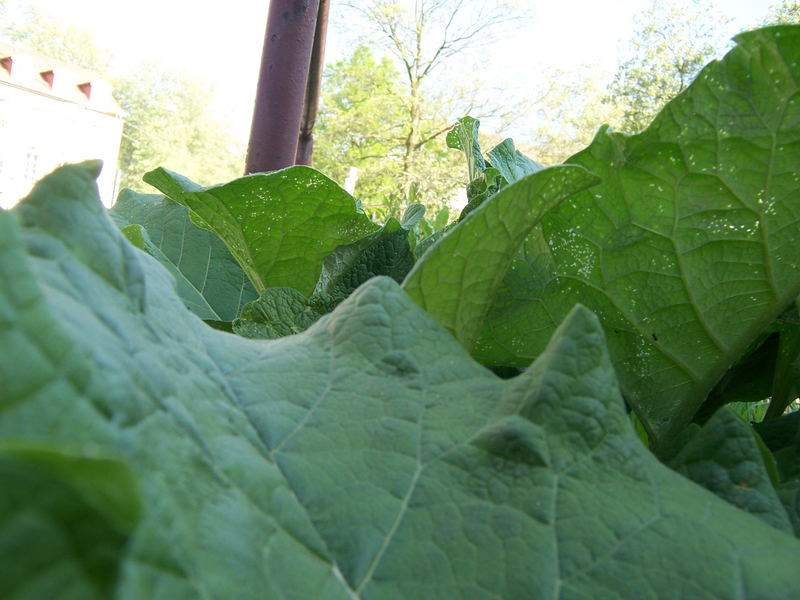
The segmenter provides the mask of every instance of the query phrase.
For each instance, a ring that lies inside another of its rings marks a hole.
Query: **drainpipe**
[[[247,152],[245,174],[282,169],[295,164],[308,84],[312,51],[314,43],[320,0],[271,0],[269,10],[249,143]]]
[[[313,129],[315,125],[319,100],[324,64],[324,53],[326,40],[329,6],[329,0],[320,0],[314,41],[312,51],[302,119],[300,129],[299,142],[296,160],[296,164],[311,165],[313,153]]]

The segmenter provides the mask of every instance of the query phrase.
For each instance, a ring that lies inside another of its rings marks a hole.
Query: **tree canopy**
[[[503,103],[488,105],[479,93],[483,84],[478,78],[465,85],[442,87],[433,84],[431,74],[446,75],[443,67],[492,40],[501,25],[507,25],[517,13],[504,2],[460,2],[452,0],[416,0],[409,2],[394,0],[371,0],[344,3],[361,43],[351,56],[328,69],[323,86],[322,111],[314,164],[335,174],[341,182],[351,166],[360,169],[355,192],[366,206],[383,205],[384,213],[398,215],[411,196],[432,208],[444,206],[453,200],[453,191],[466,183],[459,156],[446,147],[444,136],[458,117],[469,114],[479,117],[502,113]],[[347,160],[349,164],[331,164],[335,161]]]

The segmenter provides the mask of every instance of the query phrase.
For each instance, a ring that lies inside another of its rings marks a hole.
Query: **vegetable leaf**
[[[395,218],[390,218],[383,228],[350,244],[340,246],[325,258],[322,271],[313,294],[308,298],[292,288],[267,288],[258,299],[247,305],[243,310],[241,317],[234,322],[233,331],[242,336],[252,338],[274,339],[304,331],[322,315],[331,311],[358,287],[369,279],[379,275],[389,276],[399,283],[414,265],[414,259],[409,242],[409,233]]]
[[[159,168],[145,175],[145,180],[178,203],[187,207],[198,224],[216,233],[224,242],[246,273],[259,293],[268,287],[293,287],[306,296],[312,292],[319,276],[325,256],[340,245],[353,242],[379,228],[357,207],[355,199],[334,182],[317,171],[308,167],[297,166],[271,173],[249,175],[223,185],[204,188],[175,173]]]
[[[258,299],[245,306],[240,316],[233,323],[233,332],[244,337],[256,339],[273,339],[302,332],[319,319],[323,312],[317,310],[312,306],[307,298],[292,288],[267,288]]]
[[[402,227],[407,230],[412,230],[423,218],[426,210],[423,205],[418,203],[409,205],[402,216],[401,223]]]
[[[261,598],[379,599],[612,597],[626,599],[691,597],[699,600],[734,597],[785,598],[796,592],[796,563],[800,542],[719,499],[664,466],[642,446],[627,417],[599,321],[583,306],[572,310],[535,363],[517,378],[504,382],[479,365],[389,278],[374,278],[303,334],[273,341],[243,339],[205,327],[184,307],[161,264],[133,248],[108,220],[90,181],[97,171],[90,166],[65,167],[41,183],[13,213],[0,212],[0,278],[16,285],[0,287],[0,346],[15,348],[0,364],[0,439],[89,450],[127,462],[139,484],[141,512],[115,571],[114,595],[124,599]],[[59,597],[80,597],[83,589],[68,578]],[[1,539],[24,545],[16,530],[3,529]],[[28,472],[11,472],[10,490]],[[28,566],[29,552],[10,564]],[[30,586],[42,580],[30,569]],[[75,527],[92,525],[81,517]]]
[[[561,166],[543,170],[505,188],[487,200],[426,252],[403,283],[404,290],[422,307],[434,316],[468,348],[472,347],[500,283],[514,256],[530,231],[547,212],[570,195],[598,183],[598,179],[581,167]]]
[[[0,592],[1,598],[30,598],[105,599],[113,596],[123,560],[128,535],[137,524],[139,508],[137,488],[131,472],[124,464],[111,460],[72,455],[59,448],[4,443],[0,445]]]
[[[541,170],[545,167],[525,156],[515,148],[514,140],[506,139],[492,149],[488,153],[492,166],[499,170],[500,173],[507,183],[513,183],[526,176]]]
[[[723,407],[703,426],[669,463],[672,468],[737,507],[756,515],[774,527],[789,532],[793,530],[774,486],[778,483],[776,474],[773,459],[753,429],[732,411]]]
[[[257,295],[249,280],[221,240],[213,233],[199,228],[191,222],[186,208],[161,195],[140,194],[129,190],[123,190],[109,214],[132,242],[131,236],[135,236],[137,247],[149,253],[166,267],[175,277],[178,293],[190,309],[204,320],[231,321],[238,315],[243,305],[255,299]],[[130,228],[131,225],[138,225],[143,229]]]
[[[576,302],[585,303],[602,319],[626,397],[656,438],[669,438],[686,425],[723,373],[800,292],[800,208],[800,175],[800,102],[792,65],[800,63],[800,28],[778,26],[737,36],[738,45],[721,61],[709,64],[688,89],[671,102],[643,133],[630,137],[601,130],[590,147],[566,162],[581,165],[604,179],[601,185],[572,197],[543,219],[541,229],[546,250],[528,260],[526,276],[520,268],[509,276],[489,315],[475,355],[488,364],[526,365],[543,350],[551,333]]]
[[[390,218],[383,228],[350,244],[339,247],[325,258],[322,271],[315,290],[315,294],[325,294],[341,301],[365,281],[377,275],[386,275],[400,283],[415,264],[408,240],[410,232],[394,218]]]

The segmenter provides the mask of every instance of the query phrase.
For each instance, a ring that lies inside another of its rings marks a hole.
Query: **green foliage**
[[[13,349],[0,364],[0,487],[14,491],[0,497],[0,592],[8,597],[229,598],[655,598],[790,598],[795,594],[800,525],[800,412],[782,415],[798,391],[797,297],[800,292],[800,111],[797,102],[800,27],[780,27],[743,34],[723,61],[712,64],[640,134],[631,137],[604,130],[566,165],[542,169],[506,140],[483,155],[475,119],[461,118],[450,138],[468,157],[471,208],[457,223],[437,230],[447,217],[426,221],[410,186],[403,218],[371,223],[352,196],[312,168],[300,167],[205,188],[161,168],[146,177],[171,199],[127,193],[109,219],[91,186],[97,163],[64,167],[45,179],[13,212],[0,212],[0,280],[14,283],[0,288],[0,347]],[[226,320],[242,302],[244,272],[260,293],[231,321],[214,319],[213,329],[196,317],[222,300],[191,292],[198,268],[230,274]],[[764,407],[771,397],[765,421],[751,426],[726,405]],[[46,541],[34,551],[19,551],[32,538]],[[174,256],[181,246],[197,257]]]
[[[710,64],[690,89],[673,101],[644,133],[631,137],[602,131],[589,148],[568,160],[603,178],[602,184],[574,196],[544,217],[539,231],[527,241],[527,256],[520,256],[509,272],[489,314],[474,355],[488,364],[525,366],[538,355],[547,338],[576,301],[586,304],[602,318],[626,397],[645,425],[662,437],[680,429],[692,418],[716,382],[799,293],[800,276],[794,266],[800,261],[789,238],[797,223],[794,205],[797,195],[797,107],[791,65],[800,58],[800,44],[795,44],[795,28],[744,33],[724,61]]]
[[[314,166],[342,184],[349,175],[351,166],[358,169],[354,194],[359,198],[367,211],[387,207],[390,214],[399,210],[402,165],[396,150],[402,136],[402,100],[397,71],[388,57],[378,61],[367,47],[359,46],[348,59],[341,60],[326,69],[320,102],[320,109],[315,130]]]
[[[36,444],[0,443],[0,519],[3,535],[0,540],[0,595],[4,598],[30,598],[105,599],[111,597],[116,589],[128,536],[137,527],[140,508],[136,479],[127,465],[119,461],[69,453],[65,448],[46,445],[46,439]]]
[[[157,65],[142,65],[141,76],[130,79],[116,79],[115,84],[115,97],[126,112],[123,128],[123,139],[120,149],[121,187],[142,191],[148,191],[141,179],[146,172],[165,164],[206,185],[227,181],[241,173],[244,153],[243,145],[226,132],[210,115],[211,91],[208,86],[178,72],[167,70]]]
[[[514,258],[516,251],[543,216],[568,197],[599,182],[597,178],[582,168],[568,165],[540,171],[504,188],[479,208],[472,211],[467,219],[432,247],[405,280],[403,286],[408,295],[454,334],[466,348],[471,349],[482,328],[484,319],[497,294],[497,289]]]
[[[315,132],[314,166],[343,184],[354,166],[358,170],[354,193],[366,211],[382,221],[390,217],[398,218],[411,202],[423,202],[429,209],[437,210],[447,205],[453,189],[463,183],[458,175],[459,159],[449,152],[440,136],[448,129],[432,107],[420,120],[425,137],[414,150],[413,169],[405,158],[410,132],[408,107],[411,100],[392,61],[386,57],[378,60],[367,46],[358,46],[349,58],[341,60],[327,68],[323,82],[320,111]],[[414,189],[414,199],[408,198],[412,185]]]
[[[775,486],[778,482],[774,460],[768,450],[762,451],[763,443],[753,429],[731,410],[723,407],[702,428],[695,432],[674,458],[669,461],[669,466],[733,505],[759,517],[775,528],[792,533],[792,526]]]
[[[245,306],[240,315],[232,322],[232,331],[242,337],[257,339],[275,339],[304,331],[321,317],[325,310],[317,310],[305,296],[293,288],[281,287],[266,288],[259,297]]]
[[[217,234],[237,260],[259,294],[267,287],[290,286],[305,294],[312,292],[320,274],[324,258],[339,245],[353,242],[378,228],[358,208],[354,199],[331,180],[313,169],[299,166],[280,171],[246,176],[223,185],[205,188],[161,167],[147,174],[145,180],[175,201],[189,209],[198,225]]]
[[[795,24],[800,23],[800,3],[796,0],[782,0],[781,2],[771,7],[768,15],[763,25],[790,24]]]
[[[104,75],[112,82],[114,96],[124,111],[123,132],[119,154],[120,187],[143,191],[149,190],[142,182],[143,175],[148,171],[165,164],[206,185],[229,180],[242,172],[244,161],[244,146],[211,117],[211,90],[207,84],[193,79],[185,74],[152,63],[140,65],[135,74],[129,77],[118,76],[117,70],[108,59],[110,53],[99,46],[85,30],[55,21],[48,15],[24,3],[8,7],[0,24],[0,37],[26,46],[32,50]]]
[[[667,102],[685,90],[700,70],[716,53],[722,42],[719,38],[720,25],[727,21],[705,2],[698,0],[671,0],[667,2],[655,1],[649,10],[640,16],[637,30],[631,41],[632,57],[621,64],[610,89],[612,102],[622,106],[621,129],[626,132],[637,133],[643,130]]]
[[[164,196],[139,194],[128,190],[123,190],[109,214],[133,244],[152,255],[175,277],[177,292],[188,308],[204,320],[231,321],[239,314],[244,304],[253,300],[257,295],[246,275],[217,235],[193,225],[188,210]]]
[[[691,483],[663,465],[642,446],[627,418],[599,321],[585,307],[574,308],[530,370],[505,382],[472,361],[458,343],[388,278],[373,279],[306,333],[276,341],[250,341],[209,329],[182,306],[163,267],[134,250],[106,218],[96,196],[86,193],[93,167],[67,167],[41,183],[13,214],[0,213],[0,274],[16,286],[0,291],[0,343],[17,348],[2,365],[0,432],[34,446],[44,440],[55,448],[83,448],[126,464],[138,487],[140,511],[104,556],[101,571],[74,569],[66,579],[42,567],[40,552],[21,551],[0,566],[9,593],[40,597],[55,590],[67,597],[167,598],[316,598],[555,597],[731,597],[744,580],[748,597],[787,598],[796,588],[795,558],[800,542]],[[44,523],[56,523],[63,505],[26,484],[32,475],[53,486],[61,479],[27,466],[2,471],[17,504],[0,506],[4,539],[21,544],[31,529],[28,513],[14,508],[35,506]],[[85,512],[109,481],[83,477],[78,489],[90,491],[71,517],[81,533],[115,531],[93,527],[99,517]],[[61,546],[47,544],[48,560],[78,559]]]

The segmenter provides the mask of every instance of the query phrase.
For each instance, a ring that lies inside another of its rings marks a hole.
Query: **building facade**
[[[10,208],[28,194],[33,184],[60,165],[98,158],[105,164],[98,181],[101,199],[106,206],[112,206],[116,192],[118,156],[122,133],[123,112],[113,97],[110,84],[95,73],[13,46],[0,43],[0,208]]]

